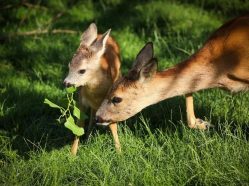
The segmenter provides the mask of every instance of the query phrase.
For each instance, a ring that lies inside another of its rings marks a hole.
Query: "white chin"
[[[103,122],[105,123],[96,123],[97,125],[102,126],[107,126],[111,123],[107,122]]]

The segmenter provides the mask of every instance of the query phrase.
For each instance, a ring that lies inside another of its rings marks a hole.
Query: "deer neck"
[[[110,87],[110,80],[107,75],[106,73],[108,72],[101,70],[103,69],[96,69],[96,70],[93,74],[91,80],[86,83],[85,88],[94,92],[96,91],[97,92],[104,92],[102,91],[106,92],[108,90],[106,90],[107,88],[105,87]]]
[[[152,78],[146,87],[147,97],[154,97],[149,104],[153,104],[165,99],[194,92],[204,89],[215,87],[217,86],[218,81],[214,79],[215,74],[213,69],[212,71],[212,66],[206,57],[200,56],[202,57],[194,56],[189,59],[180,63],[173,67],[169,69],[156,73]]]

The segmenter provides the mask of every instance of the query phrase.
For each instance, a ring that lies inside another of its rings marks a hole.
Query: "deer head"
[[[67,86],[71,86],[73,85],[77,87],[82,86],[83,86],[93,78],[96,74],[96,73],[100,68],[100,60],[105,51],[106,43],[110,33],[110,29],[105,33],[97,39],[97,28],[96,26],[93,22],[86,31],[82,34],[81,39],[80,45],[77,50],[69,64],[69,72],[67,77],[65,78],[64,83]]]
[[[123,77],[116,81],[108,94],[106,98],[102,103],[96,114],[96,122],[101,125],[107,125],[110,123],[124,120],[134,115],[150,104],[153,98],[153,94],[151,90],[151,84],[153,80],[153,77],[156,72],[157,68],[157,60],[153,56],[153,44],[150,42],[144,46],[138,54],[132,68],[131,69],[126,76]]]

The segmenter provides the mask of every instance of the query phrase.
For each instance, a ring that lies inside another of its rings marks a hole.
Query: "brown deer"
[[[117,43],[113,38],[109,37],[110,29],[102,35],[97,35],[97,27],[93,22],[86,31],[82,35],[80,44],[69,65],[69,73],[64,82],[65,86],[74,86],[79,87],[79,104],[81,112],[85,112],[90,106],[91,112],[90,121],[87,129],[86,136],[88,137],[92,128],[93,122],[94,117],[97,110],[106,96],[107,92],[115,81],[119,78],[120,74],[120,63],[119,48]],[[117,123],[112,123],[109,127],[113,136],[115,144],[117,150],[120,151],[119,139],[117,132]],[[71,149],[72,154],[76,155],[78,147],[80,137],[76,136]],[[84,127],[84,120],[78,121],[78,125]]]
[[[96,121],[101,125],[107,125],[119,121],[125,120],[137,113],[147,106],[157,103],[162,100],[176,96],[182,95],[186,95],[186,101],[187,121],[190,128],[206,129],[208,123],[195,117],[192,93],[200,90],[217,87],[226,89],[235,92],[249,90],[249,15],[233,19],[222,26],[216,31],[212,35],[205,43],[202,48],[194,54],[188,59],[170,68],[163,71],[157,71],[157,61],[153,56],[153,47],[152,43],[147,43],[137,56],[133,66],[126,76],[119,79],[114,84],[111,90],[99,109],[96,114]]]

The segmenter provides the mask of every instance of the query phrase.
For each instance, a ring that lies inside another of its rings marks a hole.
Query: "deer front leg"
[[[109,125],[109,127],[113,136],[113,138],[115,146],[117,152],[120,153],[121,152],[121,148],[120,144],[117,129],[118,131],[117,124],[118,123],[113,123]]]
[[[188,126],[191,128],[201,129],[203,130],[207,129],[210,125],[209,123],[200,119],[195,117],[194,108],[193,98],[192,93],[186,95],[186,106],[187,118]]]
[[[75,136],[75,138],[72,145],[71,149],[71,153],[72,155],[76,155],[78,150],[79,143],[80,137],[79,136]],[[84,120],[78,120],[77,123],[78,126],[80,127],[84,127]]]
[[[90,113],[90,117],[88,126],[87,126],[85,135],[84,136],[84,140],[88,141],[87,140],[89,139],[89,135],[90,136],[95,124],[94,120],[96,112],[96,110],[92,109],[91,109]]]
[[[75,136],[71,149],[71,153],[72,155],[76,155],[78,150],[80,138],[79,136]],[[82,118],[78,120],[77,123],[78,126],[81,127],[85,128],[86,127],[85,124],[85,120]],[[79,104],[80,112],[83,113],[88,110],[87,107],[81,104]]]

